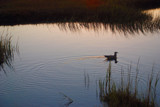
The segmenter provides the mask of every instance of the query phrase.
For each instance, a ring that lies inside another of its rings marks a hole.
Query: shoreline
[[[108,23],[133,23],[137,21],[141,22],[142,21],[148,17],[146,14],[142,13],[143,10],[148,9],[155,8],[159,6],[160,6],[160,1],[156,1],[151,3],[154,5],[147,5],[151,2],[146,2],[146,5],[144,6],[141,5],[145,3],[143,2],[138,5],[135,3],[131,5],[129,5],[131,2],[126,6],[127,3],[122,4],[113,3],[110,5],[104,5],[97,7],[88,8],[83,5],[82,4],[82,7],[80,3],[71,3],[76,5],[72,7],[68,7],[72,4],[66,4],[62,3],[56,6],[59,6],[59,7],[54,7],[50,6],[46,7],[47,6],[46,4],[43,8],[42,3],[38,3],[41,5],[36,4],[35,7],[32,7],[33,4],[26,2],[26,6],[24,6],[24,7],[17,3],[16,2],[14,6],[14,0],[13,3],[9,3],[12,1],[7,0],[9,1],[0,0],[0,2],[6,2],[1,4],[0,5],[0,25],[12,25],[31,24],[49,23],[74,22],[89,22]],[[25,1],[24,3],[20,3],[22,4],[25,5]],[[60,7],[63,4],[63,7],[60,8]],[[52,0],[52,1],[56,2],[53,0]],[[72,0],[72,1],[76,2],[73,0]],[[133,6],[135,5],[136,7]]]

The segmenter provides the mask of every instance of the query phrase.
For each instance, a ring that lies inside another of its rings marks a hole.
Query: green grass
[[[109,106],[110,107],[120,107],[118,106],[125,107],[156,107],[156,90],[159,79],[159,72],[156,77],[155,79],[153,76],[154,67],[153,65],[151,76],[150,74],[148,80],[147,85],[146,91],[142,91],[147,93],[140,93],[138,90],[138,85],[139,77],[138,79],[139,69],[139,60],[138,62],[136,71],[135,82],[133,86],[133,80],[131,80],[131,74],[132,66],[129,66],[128,69],[128,77],[127,82],[128,83],[124,84],[124,79],[123,74],[124,76],[124,71],[122,68],[121,73],[121,81],[120,85],[117,86],[111,76],[111,63],[109,63],[109,66],[107,71],[106,78],[105,80],[99,80],[99,93],[100,99],[103,103],[107,103]],[[134,92],[133,90],[134,88]]]

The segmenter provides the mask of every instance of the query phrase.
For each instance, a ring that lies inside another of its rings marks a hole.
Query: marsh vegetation
[[[5,67],[6,65],[11,68],[13,67],[12,64],[12,62],[14,58],[14,52],[16,51],[16,47],[18,46],[13,46],[11,42],[12,42],[12,36],[9,36],[11,35],[7,33],[4,37],[3,33],[5,32],[3,32],[0,37],[0,70],[2,70],[6,73]]]
[[[159,81],[160,76],[159,74],[160,72],[157,73],[155,78],[154,76],[153,78],[154,69],[154,65],[152,69],[151,68],[151,73],[152,74],[148,75],[148,80],[146,83],[146,89],[140,92],[139,83],[141,81],[139,77],[139,60],[137,66],[136,70],[136,74],[133,79],[131,76],[132,66],[131,64],[128,68],[127,81],[127,83],[124,75],[124,71],[125,70],[121,69],[121,77],[119,84],[116,84],[116,83],[112,77],[111,63],[110,61],[106,74],[106,78],[103,80],[99,80],[99,94],[100,100],[104,103],[108,103],[106,104],[110,107],[120,107],[118,106],[125,107],[133,107],[134,104],[134,107],[158,107],[156,97],[157,99],[157,85]]]
[[[59,92],[64,92],[60,94],[62,95],[66,102],[63,106],[83,106],[92,107],[96,105],[106,104],[112,107],[129,107],[133,105],[139,107],[157,107],[157,98],[160,98],[157,93],[159,93],[159,73],[154,73],[154,66],[149,72],[148,80],[140,87],[142,77],[148,69],[149,63],[154,60],[158,62],[158,63],[155,69],[159,70],[159,65],[160,60],[159,56],[160,52],[159,50],[160,42],[159,36],[160,26],[160,18],[154,19],[151,15],[146,13],[147,9],[155,8],[160,6],[160,0],[0,0],[0,30],[2,33],[0,37],[0,69],[6,73],[6,66],[12,68],[13,59],[16,73],[10,73],[8,78],[2,75],[0,79],[0,100],[0,105],[5,107],[16,106],[24,107],[37,106],[60,106]],[[144,73],[140,75],[139,62],[138,62],[136,70],[132,71],[132,65],[128,66],[126,73],[124,71],[121,67],[129,63],[130,60],[137,61],[136,58],[141,56],[143,59],[143,69]],[[116,66],[113,70],[110,62],[106,73],[106,63],[108,64],[103,55],[107,55],[116,51],[120,52]],[[21,58],[14,54],[18,51],[18,46],[13,44],[12,38],[16,38],[20,38]],[[97,89],[97,84],[94,83],[99,80],[98,84],[99,86],[99,98],[97,99],[95,92]],[[8,33],[3,33],[3,29],[7,28],[12,32]],[[116,82],[112,76],[116,76],[121,79]],[[104,76],[106,74],[105,79],[101,80],[98,79]],[[12,37],[9,33],[14,33]],[[119,73],[113,74],[114,71]],[[133,72],[137,75],[132,75]]]

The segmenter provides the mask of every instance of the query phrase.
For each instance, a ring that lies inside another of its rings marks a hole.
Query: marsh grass
[[[127,80],[128,80],[126,84],[124,84],[124,71],[122,67],[121,72],[121,81],[120,85],[116,85],[116,84],[113,79],[112,81],[111,72],[111,64],[110,62],[107,71],[105,80],[99,80],[99,93],[100,101],[104,103],[107,103],[109,107],[120,107],[118,106],[125,107],[156,107],[156,93],[157,85],[159,81],[159,72],[156,77],[155,79],[153,75],[154,70],[154,66],[152,67],[152,71],[150,75],[149,74],[148,79],[146,91],[142,91],[147,93],[140,93],[138,90],[138,86],[139,80],[138,76],[139,72],[139,59],[137,64],[135,80],[134,81],[135,83],[133,84],[133,79],[131,79],[131,74],[132,66],[131,64],[128,68],[128,75]]]
[[[12,36],[11,36],[8,34],[7,33],[4,37],[3,32],[0,37],[0,71],[1,69],[6,73],[5,69],[4,68],[5,64],[6,65],[11,68],[12,68],[12,64],[11,63],[14,57],[14,54],[15,48],[16,47],[12,46],[11,42],[12,40]]]

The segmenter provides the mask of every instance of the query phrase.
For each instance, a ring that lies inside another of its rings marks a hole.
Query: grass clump
[[[138,81],[139,68],[138,70],[139,60],[138,62],[136,72],[135,81],[134,85],[133,82],[131,79],[131,65],[128,69],[128,79],[127,84],[124,84],[124,76],[123,78],[124,72],[122,68],[121,73],[121,82],[120,86],[117,86],[113,80],[112,81],[111,74],[111,63],[109,63],[109,67],[108,67],[106,76],[105,80],[99,80],[99,90],[100,101],[104,103],[107,103],[109,107],[120,107],[118,106],[125,107],[156,107],[156,90],[159,79],[159,72],[155,79],[155,81],[152,80],[154,80],[153,73],[153,69],[152,67],[152,72],[150,76],[149,74],[149,78],[147,84],[148,84],[147,87],[146,93],[139,93],[138,89],[138,85],[139,79]]]
[[[12,46],[11,41],[11,36],[8,35],[10,34],[6,34],[6,36],[3,36],[3,32],[2,35],[0,37],[0,71],[2,68],[4,72],[5,71],[4,66],[5,65],[10,66],[8,67],[12,67],[11,63],[13,59],[14,55],[15,48],[16,47]]]

